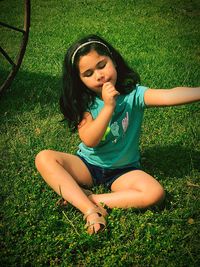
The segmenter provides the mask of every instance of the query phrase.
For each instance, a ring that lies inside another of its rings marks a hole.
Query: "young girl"
[[[104,228],[106,224],[105,217],[107,213],[104,207],[115,208],[127,208],[131,207],[138,208],[145,208],[157,204],[163,200],[165,195],[164,190],[157,180],[142,170],[140,164],[139,139],[142,120],[145,107],[178,105],[200,100],[200,88],[177,87],[172,89],[151,89],[140,85],[139,75],[128,66],[120,54],[107,42],[98,36],[90,35],[73,44],[67,51],[64,62],[63,75],[63,91],[60,101],[61,110],[72,132],[78,130],[79,136],[82,141],[76,155],[49,150],[41,151],[36,157],[36,167],[44,179],[65,201],[70,203],[84,214],[87,229],[90,234],[95,233]],[[103,194],[94,194],[85,189],[102,184],[111,189],[111,193]]]

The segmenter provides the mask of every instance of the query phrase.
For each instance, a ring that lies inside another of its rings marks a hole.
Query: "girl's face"
[[[117,79],[117,72],[114,64],[110,57],[104,55],[100,55],[94,50],[92,50],[86,55],[80,57],[79,63],[78,68],[79,66],[79,75],[81,80],[85,85],[87,87],[91,90],[100,95],[102,90],[102,87],[105,82],[110,82],[115,86]]]

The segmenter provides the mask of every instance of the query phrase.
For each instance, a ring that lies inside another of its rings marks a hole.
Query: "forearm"
[[[104,106],[99,114],[97,118],[90,122],[84,130],[79,131],[79,135],[81,139],[84,143],[86,145],[89,147],[93,147],[97,146],[103,137],[105,133],[114,110],[114,107],[108,106]]]
[[[193,88],[191,87],[178,87],[171,89],[166,92],[167,105],[171,106],[172,105],[178,105],[185,104],[193,102],[198,101],[200,100],[200,87]]]
[[[185,104],[193,102],[198,101],[200,100],[200,87],[193,88],[191,87],[174,87],[176,88],[168,89],[148,89],[145,93],[144,97],[145,103],[148,106],[171,106]]]

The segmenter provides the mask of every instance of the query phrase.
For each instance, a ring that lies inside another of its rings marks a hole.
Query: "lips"
[[[97,86],[100,88],[104,85],[105,82],[106,84],[106,81],[102,82]]]
[[[112,80],[109,79],[107,80],[100,81],[102,82],[99,84],[99,87],[102,87],[106,82],[110,82]]]

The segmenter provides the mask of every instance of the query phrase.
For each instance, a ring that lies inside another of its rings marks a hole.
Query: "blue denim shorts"
[[[140,170],[140,168],[135,168],[137,167],[132,166],[121,168],[114,169],[104,168],[88,163],[84,158],[79,155],[77,155],[85,164],[87,167],[92,177],[94,186],[99,185],[104,185],[110,189],[113,182],[122,175],[130,171],[136,170]]]

